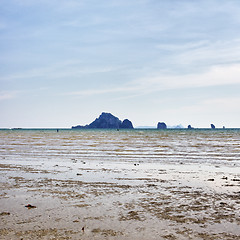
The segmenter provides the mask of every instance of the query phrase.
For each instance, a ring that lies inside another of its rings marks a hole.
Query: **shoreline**
[[[234,130],[239,131],[240,129],[239,127],[235,128],[237,127],[213,128],[215,129],[203,127],[197,128],[192,128],[190,129],[186,127],[176,128],[172,127],[168,127],[165,129],[159,129],[156,127],[136,127],[132,129],[128,129],[106,128],[62,128],[53,127],[55,128],[0,128],[0,131],[26,131],[30,130],[43,131],[58,131],[56,130],[63,131],[97,131],[95,130],[102,131],[117,131],[115,130],[122,131],[132,131],[136,130],[138,131],[145,130],[149,131],[153,130],[160,131],[177,130],[182,131],[180,130],[192,131],[196,131],[200,130],[207,131],[230,131]]]

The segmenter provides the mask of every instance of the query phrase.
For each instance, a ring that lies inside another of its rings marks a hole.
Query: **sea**
[[[240,129],[168,129],[164,130],[152,129],[142,129],[122,130],[118,131],[114,129],[82,129],[78,130],[66,129],[0,129],[0,158],[2,163],[17,163],[21,161],[28,162],[36,162],[40,161],[49,162],[66,162],[74,160],[85,161],[100,161],[144,163],[198,164],[200,163],[217,165],[217,164],[240,167]]]

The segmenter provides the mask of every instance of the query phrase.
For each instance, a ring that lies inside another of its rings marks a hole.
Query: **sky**
[[[109,112],[122,120],[126,118],[132,121],[134,127],[143,126],[157,126],[157,122],[164,122],[169,126],[178,125],[209,128],[212,122],[217,127],[240,127],[240,1],[232,0],[125,0],[0,0],[0,128],[69,128],[74,125],[84,125],[90,123],[103,112]]]

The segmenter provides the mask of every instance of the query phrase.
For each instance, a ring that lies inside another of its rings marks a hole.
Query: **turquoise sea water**
[[[68,161],[72,159],[87,161],[92,161],[96,160],[105,161],[128,162],[190,163],[225,164],[240,167],[240,129],[219,129],[215,130],[205,129],[196,129],[192,130],[182,129],[172,129],[162,130],[150,129],[146,130],[142,129],[126,130],[117,131],[115,130],[101,130],[97,129],[89,130],[79,130],[59,129],[59,132],[55,129],[22,129],[17,130],[0,130],[0,159],[5,162],[10,161]]]

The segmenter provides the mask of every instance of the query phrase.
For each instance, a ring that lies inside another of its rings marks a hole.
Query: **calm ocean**
[[[138,129],[130,130],[68,130],[60,129],[58,133],[56,129],[40,130],[0,130],[0,158],[2,162],[37,161],[72,161],[73,159],[85,161],[93,161],[95,160],[102,161],[135,162],[184,163],[196,163],[221,164],[235,166],[240,166],[240,129],[209,130],[211,129],[191,130],[183,129],[177,130],[173,129],[161,130],[142,130]]]

